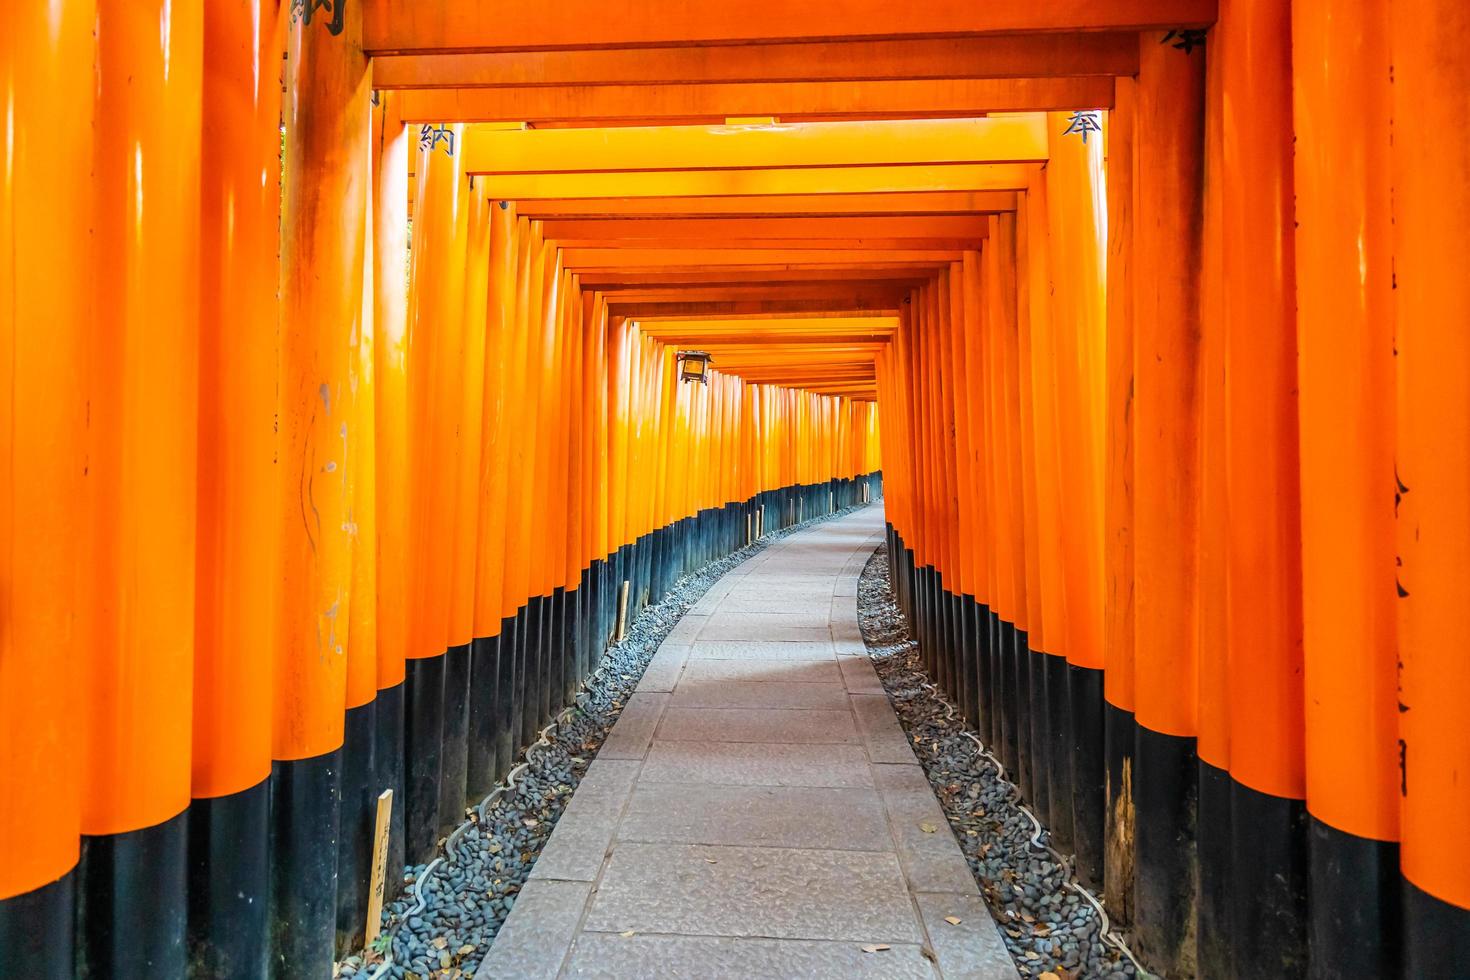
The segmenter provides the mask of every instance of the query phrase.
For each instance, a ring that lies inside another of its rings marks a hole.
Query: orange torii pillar
[[[1463,122],[1470,110],[1470,61],[1464,43],[1470,32],[1470,9],[1455,0],[1436,0],[1420,5],[1394,5],[1391,15],[1393,77],[1394,263],[1398,313],[1396,335],[1396,435],[1399,660],[1398,767],[1406,935],[1404,975],[1414,977],[1461,976],[1470,960],[1470,834],[1465,831],[1470,810],[1470,726],[1465,721],[1470,699],[1470,662],[1464,646],[1470,619],[1465,587],[1470,573],[1470,323],[1464,264],[1470,241],[1465,215],[1470,209],[1470,146],[1464,139]]]
[[[511,719],[513,708],[515,621],[504,606],[508,544],[507,503],[511,477],[511,447],[515,435],[516,387],[521,378],[512,362],[516,332],[515,309],[518,253],[517,216],[511,203],[499,200],[491,205],[482,415],[481,430],[479,506],[483,509],[477,532],[473,661],[471,670],[470,753],[467,762],[467,787],[471,798],[485,795],[510,768],[513,760]]]
[[[277,420],[280,342],[276,296],[279,184],[282,18],[275,0],[205,6],[200,260],[199,469],[195,628],[189,944],[193,975],[265,976],[268,958],[269,839],[273,660],[278,646],[280,465]]]
[[[1309,815],[1309,951],[1315,976],[1394,976],[1400,971],[1399,786],[1394,501],[1390,477],[1395,468],[1392,177],[1390,171],[1392,78],[1387,0],[1341,5],[1318,0],[1296,0],[1293,11],[1298,366],[1300,399],[1303,640],[1307,811]],[[1353,106],[1355,125],[1338,128],[1328,120],[1345,103]],[[1405,119],[1421,118],[1415,105]],[[1399,266],[1401,277],[1416,267]]]
[[[272,796],[272,972],[281,977],[321,977],[332,969],[344,718],[348,695],[348,651],[353,575],[356,457],[374,451],[360,430],[360,410],[351,393],[362,355],[364,288],[370,183],[370,98],[367,61],[361,52],[361,7],[345,4],[330,18],[307,3],[303,16],[288,27],[283,200],[281,212],[281,453],[284,487],[280,506],[282,595],[279,642],[275,661]]]
[[[1134,934],[1144,962],[1170,976],[1187,971],[1194,958],[1196,759],[1196,699],[1200,414],[1200,287],[1203,172],[1204,49],[1200,46],[1175,47],[1151,32],[1140,37],[1140,68],[1137,83],[1135,150],[1137,193],[1131,256],[1139,273],[1134,289],[1133,440],[1134,647],[1121,655],[1132,658],[1135,732],[1131,788],[1134,813]]]
[[[1135,464],[1134,447],[1134,214],[1136,206],[1135,141],[1136,78],[1114,78],[1115,106],[1108,115],[1106,169],[1108,221],[1106,371],[1106,453],[1104,465],[1104,572],[1105,576],[1104,641],[1106,660],[1104,687],[1105,815],[1104,838],[1104,896],[1110,920],[1123,927],[1132,923],[1134,894],[1134,797],[1135,695],[1134,658],[1136,589],[1135,584],[1134,509]]]
[[[469,189],[460,165],[463,127],[453,126],[444,131],[424,125],[418,140],[416,170],[417,185],[407,328],[408,358],[409,521],[412,546],[409,551],[409,642],[405,672],[405,847],[410,863],[422,863],[432,854],[441,829],[441,790],[446,739],[444,699],[449,630],[451,557],[454,546],[458,470],[455,457],[462,364],[459,354],[459,329],[463,314],[464,247],[468,229],[465,199]]]
[[[400,869],[405,863],[405,784],[404,780],[405,656],[408,645],[408,572],[411,548],[408,485],[409,446],[408,401],[407,289],[403,270],[408,257],[408,159],[411,134],[399,115],[399,93],[381,92],[372,112],[372,243],[374,427],[374,495],[377,553],[376,640],[377,651],[376,742],[377,791],[392,790],[387,866]],[[388,875],[385,884],[385,897],[396,894],[401,885],[400,875]]]
[[[355,452],[350,446],[346,462],[351,494],[345,525],[351,544],[351,570],[348,623],[344,736],[340,774],[336,950],[344,952],[361,948],[368,905],[378,796],[383,788],[377,763],[379,663],[377,627],[378,585],[376,475],[376,325],[375,190],[370,181],[377,154],[371,138],[371,114],[368,138],[360,144],[364,159],[354,161],[365,180],[360,310],[350,335],[345,409],[350,433],[355,437]]]
[[[1297,976],[1305,973],[1306,836],[1303,737],[1301,542],[1297,401],[1290,8],[1287,0],[1221,0],[1219,22],[1210,35],[1211,55],[1219,57],[1225,110],[1222,137],[1222,276],[1224,327],[1225,488],[1229,523],[1226,551],[1228,653],[1226,699],[1229,722],[1229,859],[1226,868],[1202,868],[1202,876],[1228,874],[1235,973],[1242,976]],[[1198,817],[1201,836],[1220,836],[1208,823],[1220,819],[1215,800],[1203,801]]]
[[[1229,802],[1229,718],[1226,698],[1229,636],[1226,597],[1226,548],[1229,532],[1225,478],[1225,410],[1223,240],[1223,195],[1221,185],[1223,125],[1222,59],[1218,47],[1206,51],[1205,165],[1200,296],[1200,436],[1199,471],[1200,499],[1198,618],[1196,658],[1196,739],[1198,804],[1195,842],[1199,879],[1196,901],[1196,961],[1203,976],[1229,976],[1231,971]]]
[[[1066,674],[1051,678],[1067,690],[1066,712],[1053,700],[1053,719],[1064,714],[1068,731],[1067,748],[1072,774],[1070,805],[1079,877],[1091,886],[1101,886],[1103,870],[1105,769],[1103,708],[1104,502],[1104,431],[1106,415],[1106,224],[1103,164],[1104,140],[1096,137],[1086,142],[1073,132],[1067,113],[1048,115],[1052,155],[1044,174],[1047,188],[1054,342],[1056,354],[1057,449],[1062,487],[1060,517],[1066,604]]]
[[[97,257],[89,354],[87,469],[91,521],[80,604],[88,608],[92,624],[84,642],[88,661],[75,678],[83,748],[81,893],[78,898],[78,973],[116,978],[184,975],[188,806],[190,795],[195,596],[195,544],[199,315],[200,169],[203,13],[199,6],[107,0],[98,4],[94,176],[63,195],[94,194],[92,244]]]
[[[82,746],[74,725],[77,674],[87,669],[89,601],[80,575],[86,534],[86,353],[91,343],[93,296],[78,285],[94,276],[88,184],[93,170],[95,50],[93,3],[76,1],[53,10],[39,3],[0,4],[0,101],[9,112],[0,140],[0,311],[0,555],[0,600],[5,628],[0,631],[0,942],[5,968],[20,977],[61,980],[74,976],[73,918],[81,826]]]
[[[453,520],[453,532],[441,559],[446,567],[449,598],[443,684],[441,776],[439,802],[439,836],[444,836],[462,821],[468,798],[469,730],[478,538],[481,507],[479,492],[482,437],[485,332],[487,327],[491,207],[482,178],[477,189],[473,178],[459,177],[461,201],[456,254],[448,260],[461,267],[456,271],[459,329],[453,334],[452,363],[446,365],[443,383],[451,390],[457,415],[447,417],[454,431],[455,453],[434,463],[434,471],[450,489],[448,504]],[[442,322],[431,322],[428,329],[438,330]]]

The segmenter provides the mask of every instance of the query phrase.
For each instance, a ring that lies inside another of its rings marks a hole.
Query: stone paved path
[[[910,750],[864,649],[855,608],[858,576],[882,535],[883,510],[876,506],[782,540],[719,580],[665,640],[564,814],[477,976],[480,980],[573,978],[842,978],[950,980],[1017,976],[930,787]]]

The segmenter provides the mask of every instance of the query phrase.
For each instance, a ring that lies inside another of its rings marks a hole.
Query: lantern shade
[[[708,366],[711,360],[710,356],[707,352],[697,351],[680,351],[677,356],[680,366],[680,379],[686,382],[697,381],[703,384],[707,384]]]

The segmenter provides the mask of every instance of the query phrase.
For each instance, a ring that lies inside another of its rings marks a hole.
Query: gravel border
[[[1049,833],[1021,804],[1019,790],[1004,777],[1004,771],[926,673],[907,624],[893,597],[885,543],[870,557],[859,580],[859,620],[870,657],[902,725],[946,815],[1011,956],[1022,976],[1061,980],[1088,977],[1122,980],[1142,974],[1125,954],[1104,937],[1104,916],[1072,883],[1070,868],[1048,845]]]
[[[384,935],[390,937],[393,961],[386,964],[375,955],[365,966],[362,953],[337,963],[333,977],[456,980],[472,977],[492,943],[557,822],[657,650],[685,613],[727,572],[786,536],[847,515],[867,505],[863,503],[777,530],[681,579],[660,603],[645,608],[629,625],[624,640],[606,651],[571,707],[525,751],[509,777],[513,788],[499,789],[449,837],[444,858],[405,869],[403,894],[384,909]]]

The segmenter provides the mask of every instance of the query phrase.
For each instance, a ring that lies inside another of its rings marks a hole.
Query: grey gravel
[[[1096,911],[1068,886],[1069,872],[1049,852],[1032,847],[1033,823],[1018,804],[1018,792],[965,734],[965,720],[925,684],[932,685],[891,589],[886,544],[871,556],[859,581],[859,621],[869,654],[908,739],[950,823],[986,903],[1021,974],[1030,978],[1061,968],[1074,977],[1133,977],[1134,966],[1101,937],[1101,921]],[[1044,826],[1041,842],[1050,843]]]
[[[548,736],[549,746],[536,745],[523,752],[520,761],[530,760],[512,792],[502,794],[486,811],[484,826],[473,812],[456,838],[454,859],[442,861],[421,885],[426,907],[415,914],[414,884],[426,873],[427,865],[405,867],[403,896],[384,909],[384,934],[390,937],[393,961],[383,976],[401,980],[453,980],[472,977],[508,915],[535,862],[572,795],[629,700],[656,650],[684,615],[723,575],[783,537],[854,511],[848,508],[771,532],[749,546],[706,565],[678,582],[663,600],[642,610],[628,626],[624,640],[605,651],[574,710]],[[375,977],[381,961],[365,965],[362,953],[338,963],[337,977]]]

